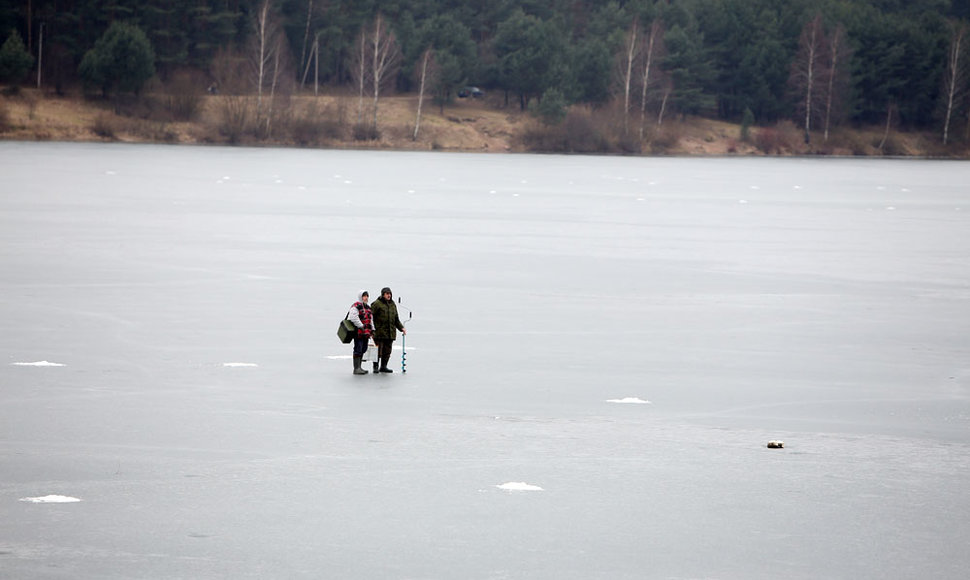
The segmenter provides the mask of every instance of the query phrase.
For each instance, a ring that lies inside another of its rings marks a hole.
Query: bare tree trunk
[[[315,37],[314,44],[311,46],[309,55],[305,59],[303,67],[303,73],[301,77],[300,85],[301,89],[305,86],[306,79],[308,75],[310,67],[312,56],[317,45],[318,40],[319,36]]]
[[[309,58],[307,53],[311,20],[313,2],[312,0],[308,0],[307,7],[307,11],[303,43],[300,62],[301,66],[305,64],[305,70],[308,69],[309,63]],[[304,86],[306,77],[305,73],[301,82],[301,90]]]
[[[946,100],[943,136],[943,144],[947,145],[949,136],[949,128],[953,112],[957,102],[966,85],[966,66],[961,58],[964,50],[963,43],[966,33],[966,25],[962,24],[955,28],[951,41],[948,54],[948,60],[945,78],[945,95]]]
[[[622,78],[624,94],[623,117],[624,135],[628,132],[630,104],[630,97],[634,63],[638,54],[638,43],[639,22],[638,18],[634,18],[628,37],[628,41]]]
[[[666,109],[666,105],[671,94],[673,89],[672,84],[668,82],[664,89],[659,112],[657,125],[661,127]]]
[[[277,46],[274,52],[274,62],[272,80],[270,88],[270,92],[269,105],[266,117],[266,137],[268,138],[271,134],[271,124],[273,116],[273,109],[275,101],[276,90],[279,80],[281,47],[279,45],[282,41],[277,39]]]
[[[799,40],[798,50],[792,65],[789,83],[795,93],[800,95],[797,112],[804,115],[802,122],[805,144],[810,143],[813,118],[821,116],[820,98],[826,79],[824,53],[827,47],[822,22],[821,13],[817,15],[803,27]]]
[[[895,107],[893,102],[891,100],[887,107],[887,119],[883,136],[878,147],[879,151],[882,152],[886,142],[887,142],[889,133],[891,128],[891,124],[893,113]]]
[[[833,100],[835,97],[836,86],[835,81],[840,72],[840,60],[845,39],[845,31],[843,27],[839,25],[832,37],[830,43],[829,66],[827,72],[828,80],[826,93],[826,97],[823,141],[827,142],[829,136],[829,132],[833,109]]]
[[[364,90],[366,79],[367,64],[366,59],[366,47],[367,39],[363,29],[360,34],[358,45],[355,50],[354,62],[351,72],[355,76],[358,92],[358,107],[356,124],[359,126],[362,122]]]
[[[424,53],[422,60],[419,87],[419,94],[416,117],[415,128],[413,134],[413,140],[417,140],[420,126],[422,108],[427,77],[428,65],[432,53],[432,49],[430,46]]]
[[[257,104],[257,123],[261,125],[263,108],[263,90],[265,79],[267,61],[269,57],[268,52],[268,38],[270,33],[269,18],[269,14],[270,0],[264,0],[257,15],[257,26],[256,30],[257,36],[257,62],[256,66]]]
[[[394,35],[387,27],[380,12],[375,19],[374,32],[372,40],[372,70],[371,77],[373,84],[373,130],[377,130],[378,103],[382,87],[391,76],[400,59],[400,52]]]
[[[662,25],[658,18],[651,25],[645,55],[642,82],[642,89],[641,93],[639,139],[642,141],[644,137],[646,114],[646,110],[648,91],[650,87],[652,67],[654,62],[655,56],[659,56],[662,40],[660,37],[663,33]]]
[[[819,14],[811,23],[808,30],[808,38],[805,47],[807,51],[806,58],[806,66],[805,73],[806,77],[805,90],[805,119],[804,123],[805,139],[805,144],[810,143],[811,120],[813,108],[813,99],[817,75],[816,67],[819,55],[819,49],[821,37],[821,18]]]

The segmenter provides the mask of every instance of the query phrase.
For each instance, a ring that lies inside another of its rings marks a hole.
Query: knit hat
[[[384,287],[381,291],[381,296],[383,296],[383,294],[388,293],[392,294],[392,292],[390,288],[388,287]]]

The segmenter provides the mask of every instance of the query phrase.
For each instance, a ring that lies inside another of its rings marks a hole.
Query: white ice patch
[[[541,487],[529,484],[525,482],[508,482],[496,486],[497,488],[508,491],[545,491]]]
[[[28,362],[15,362],[10,364],[13,366],[23,366],[46,367],[62,367],[67,366],[60,363],[56,363],[43,360],[44,361]]]
[[[222,364],[225,367],[258,367],[258,364],[254,363],[236,362],[227,362]]]
[[[353,357],[350,355],[330,355],[325,358],[332,360],[345,360],[350,359]]]
[[[635,397],[626,397],[621,399],[610,399],[605,401],[610,403],[627,404],[653,404],[649,401],[645,400]]]
[[[46,495],[48,496],[34,497],[29,497],[21,498],[19,501],[33,503],[73,503],[82,501],[78,498],[60,495]]]

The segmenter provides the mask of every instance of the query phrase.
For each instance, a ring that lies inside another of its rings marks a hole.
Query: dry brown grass
[[[357,119],[358,99],[341,94],[293,96],[285,100],[285,106],[277,107],[270,132],[255,129],[250,119],[234,133],[227,131],[225,116],[227,96],[201,95],[199,103],[191,103],[191,113],[174,115],[166,95],[149,95],[133,106],[120,107],[115,103],[84,99],[77,95],[58,97],[25,88],[16,96],[0,96],[0,138],[13,140],[100,141],[279,145],[313,147],[498,152],[561,149],[565,151],[682,155],[889,155],[968,157],[966,143],[943,148],[935,135],[893,132],[881,151],[878,147],[882,133],[878,130],[835,130],[826,142],[817,134],[808,146],[794,124],[782,123],[773,127],[751,127],[751,142],[740,140],[740,125],[707,119],[666,120],[662,126],[648,126],[643,144],[619,140],[608,113],[580,113],[552,134],[532,137],[538,145],[530,144],[529,134],[537,125],[514,105],[506,109],[498,98],[458,100],[441,110],[426,98],[418,138],[413,138],[417,101],[416,95],[398,95],[382,98],[378,114],[378,134],[372,139],[354,139],[353,129]],[[191,117],[190,121],[175,121],[180,117]],[[115,111],[125,109],[127,117]]]

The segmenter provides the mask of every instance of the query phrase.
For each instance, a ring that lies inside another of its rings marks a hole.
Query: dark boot
[[[354,367],[353,374],[358,375],[364,375],[368,374],[368,371],[361,368],[362,362],[362,356],[353,356]]]
[[[394,371],[387,367],[391,352],[391,348],[386,348],[385,351],[380,354],[380,367],[379,372],[386,373],[391,373]]]

